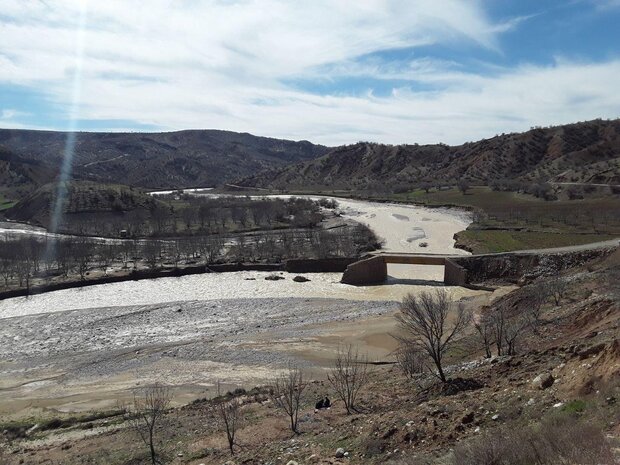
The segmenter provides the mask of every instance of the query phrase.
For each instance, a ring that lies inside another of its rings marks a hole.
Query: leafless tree
[[[169,406],[171,398],[171,393],[169,388],[157,383],[153,385],[140,390],[134,393],[133,402],[129,410],[129,421],[131,426],[137,433],[149,450],[152,465],[156,465],[161,462],[156,448],[157,444],[156,436],[156,432],[166,411]]]
[[[214,405],[216,417],[217,417],[221,428],[225,431],[228,445],[231,455],[234,455],[234,446],[237,445],[236,440],[236,434],[242,421],[241,404],[241,400],[237,397],[233,397],[229,399],[220,395],[220,386],[218,381],[218,387],[217,389],[219,398]]]
[[[411,345],[401,345],[396,351],[396,356],[398,364],[406,377],[413,378],[415,375],[423,372],[426,366],[425,360],[425,355],[420,351],[419,347]]]
[[[548,291],[552,296],[554,300],[555,305],[559,306],[566,293],[568,289],[569,284],[567,279],[559,276],[556,276],[546,281],[545,285],[548,287]]]
[[[272,400],[277,407],[286,413],[290,420],[290,426],[293,433],[299,434],[298,427],[298,417],[303,399],[303,393],[307,385],[304,379],[302,370],[298,367],[293,365],[289,365],[287,372],[282,374],[273,380],[273,389]]]
[[[343,401],[348,415],[357,410],[356,405],[358,396],[360,391],[368,381],[368,361],[366,356],[360,355],[357,349],[353,350],[352,346],[348,345],[345,349],[339,348],[335,361],[327,376],[329,382],[339,398]]]
[[[470,188],[469,182],[467,181],[468,180],[462,179],[458,181],[457,186],[463,195],[465,195]]]
[[[436,376],[443,382],[447,381],[442,364],[445,353],[467,326],[470,320],[470,315],[463,305],[457,305],[451,322],[448,321],[450,312],[454,305],[447,293],[441,289],[434,292],[423,292],[418,296],[411,294],[407,295],[403,300],[400,311],[397,317],[402,334],[398,336],[401,345],[418,347],[430,357],[437,371]]]
[[[492,355],[491,351],[491,347],[494,342],[494,329],[493,322],[489,316],[485,314],[479,314],[474,319],[474,326],[479,340],[482,344],[485,351],[485,357],[489,359]]]

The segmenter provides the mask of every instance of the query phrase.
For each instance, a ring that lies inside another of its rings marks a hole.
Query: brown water
[[[155,304],[168,302],[244,298],[303,297],[338,298],[356,300],[400,300],[405,294],[422,290],[429,284],[439,284],[443,277],[443,266],[434,266],[389,265],[388,272],[391,278],[383,285],[358,287],[340,284],[341,273],[320,273],[306,274],[312,281],[304,283],[292,282],[294,275],[282,274],[286,279],[278,281],[268,281],[263,278],[270,273],[258,272],[243,272],[194,275],[176,278],[164,278],[99,285],[76,289],[61,290],[28,297],[0,300],[0,318],[87,308]],[[343,216],[366,224],[385,240],[385,251],[466,254],[463,250],[454,249],[454,234],[466,228],[471,221],[467,215],[460,211],[444,209],[429,209],[421,207],[350,200],[336,199]],[[467,289],[453,288],[449,290],[458,297],[472,294]]]

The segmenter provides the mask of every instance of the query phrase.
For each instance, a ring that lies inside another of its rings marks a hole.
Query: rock
[[[491,418],[493,421],[497,421],[499,418],[500,417],[499,414],[496,414],[491,417]]]
[[[294,461],[295,460],[291,460],[285,465],[298,465],[298,462]]]
[[[534,405],[535,401],[534,398],[530,398],[527,402],[526,405],[529,406]]]
[[[26,431],[26,435],[30,435],[35,432],[39,429],[40,425],[37,423]]]
[[[343,458],[345,455],[345,450],[343,448],[339,448],[336,450],[335,457],[338,458]]]
[[[563,402],[559,402],[555,404],[554,403],[553,408],[559,408],[563,406],[564,404]]]
[[[552,386],[554,382],[553,376],[549,373],[542,373],[535,377],[533,381],[532,380],[532,385],[537,388],[543,390],[548,388]]]
[[[264,279],[269,281],[273,281],[284,280],[285,278],[281,276],[277,275],[269,275],[264,278]]]
[[[474,412],[469,412],[465,414],[461,420],[461,423],[464,424],[469,424],[473,422],[474,420]]]
[[[299,276],[295,276],[293,279],[294,282],[308,282],[311,280],[307,278],[306,277],[298,275]]]

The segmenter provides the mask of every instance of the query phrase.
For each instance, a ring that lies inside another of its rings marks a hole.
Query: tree
[[[474,320],[474,327],[477,333],[479,339],[482,344],[485,351],[485,357],[489,359],[492,355],[491,351],[491,347],[494,341],[493,337],[494,333],[493,321],[486,315],[482,314],[477,316]]]
[[[274,379],[273,388],[272,400],[277,407],[287,414],[290,420],[290,426],[293,433],[299,434],[298,427],[298,416],[303,397],[303,393],[306,387],[304,380],[303,373],[301,369],[293,365],[289,365],[287,372]]]
[[[401,345],[396,352],[396,356],[397,362],[406,377],[412,379],[415,375],[423,372],[425,367],[424,355],[421,352],[417,346],[405,345]]]
[[[549,292],[553,297],[555,305],[559,306],[564,296],[568,289],[568,283],[567,279],[557,276],[552,278],[546,282]]]
[[[149,450],[152,465],[156,465],[163,462],[159,460],[156,448],[156,431],[165,413],[169,406],[171,398],[171,393],[168,387],[157,383],[134,393],[134,399],[129,414],[129,421],[131,426],[138,434]]]
[[[455,315],[451,324],[448,323],[448,316],[453,304],[447,293],[438,289],[435,293],[423,292],[418,296],[411,294],[406,295],[401,305],[400,312],[396,317],[403,334],[397,337],[403,346],[409,346],[418,347],[431,358],[437,371],[436,376],[443,382],[447,381],[442,364],[443,358],[447,350],[454,342],[458,335],[464,331],[470,320],[470,314],[465,309],[463,305],[457,305]]]
[[[229,398],[220,396],[220,385],[218,381],[217,387],[218,397],[215,406],[215,414],[219,421],[220,427],[225,431],[230,454],[234,456],[234,446],[236,445],[235,436],[242,420],[241,409],[241,400],[236,397]]]
[[[338,396],[344,403],[347,414],[357,411],[356,406],[358,396],[361,389],[367,383],[368,379],[367,358],[360,355],[356,348],[355,352],[350,344],[346,349],[339,348],[337,356],[332,367],[327,375],[328,381]]]
[[[457,186],[463,195],[465,195],[470,188],[470,186],[467,180],[463,179],[462,179],[458,181]]]

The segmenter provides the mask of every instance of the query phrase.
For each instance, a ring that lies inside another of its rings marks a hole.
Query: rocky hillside
[[[362,190],[379,185],[412,187],[425,183],[454,184],[463,178],[474,184],[491,184],[498,181],[511,180],[528,183],[543,181],[574,183],[588,183],[620,184],[620,120],[586,122],[548,128],[536,128],[524,133],[505,134],[475,142],[466,143],[460,146],[436,145],[388,145],[364,142],[336,148],[317,159],[255,175],[242,180],[239,184],[258,187],[289,188],[336,188]]]
[[[75,179],[120,183],[148,188],[206,187],[215,185],[255,173],[263,169],[278,168],[291,163],[310,160],[327,152],[328,148],[305,141],[298,142],[254,136],[246,133],[211,130],[189,130],[177,132],[157,133],[78,133],[76,137],[73,174]],[[61,132],[20,130],[0,130],[0,178],[3,182],[3,187],[23,190],[52,181],[61,165],[68,133]]]

